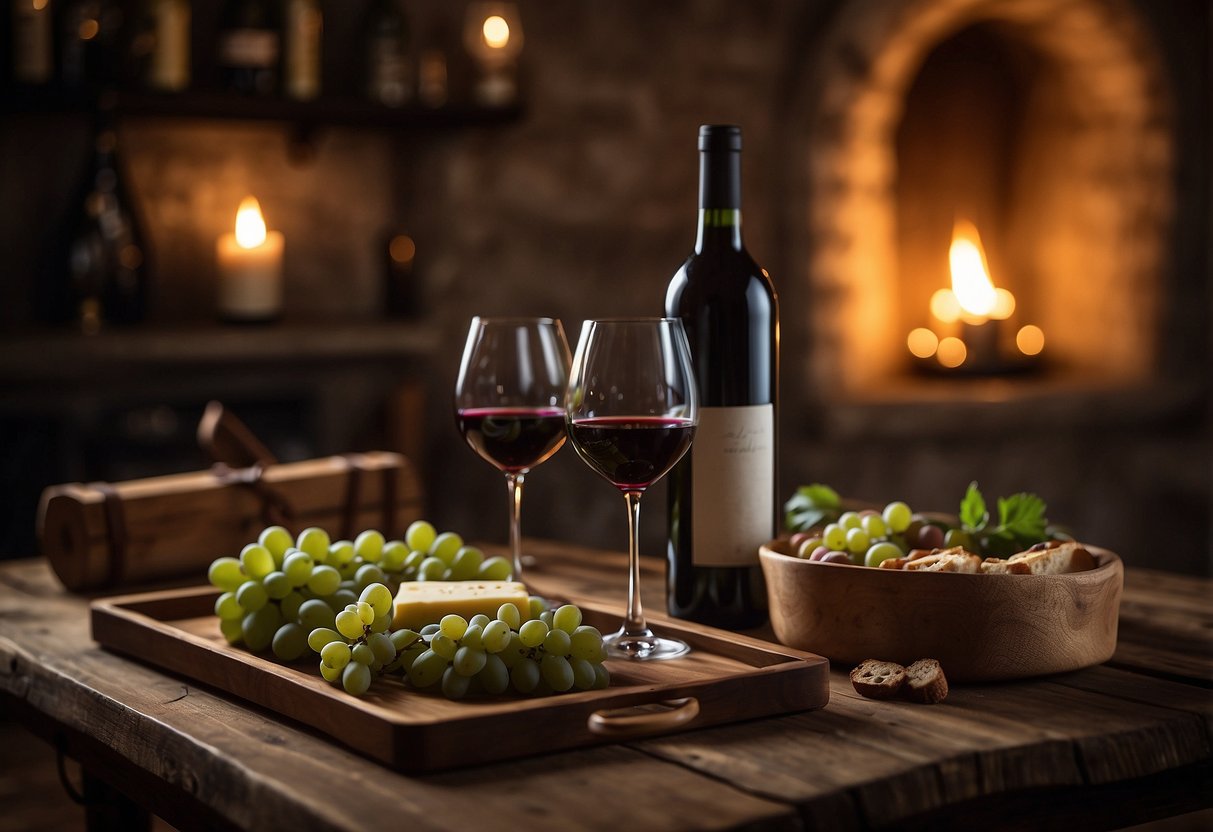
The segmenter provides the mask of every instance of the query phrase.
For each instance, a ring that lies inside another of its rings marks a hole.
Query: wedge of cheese
[[[518,582],[496,581],[421,581],[402,583],[396,595],[393,622],[393,629],[407,628],[418,630],[427,624],[439,622],[446,614],[459,614],[467,620],[478,613],[494,618],[499,607],[506,603],[514,603],[525,618],[528,609],[529,595],[525,585]]]

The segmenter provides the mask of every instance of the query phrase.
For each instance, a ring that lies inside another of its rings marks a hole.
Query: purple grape
[[[830,551],[818,560],[823,563],[838,563],[853,564],[849,553],[838,551]]]
[[[823,559],[826,554],[830,553],[831,549],[823,545],[815,548],[809,556],[809,560],[819,561]]]

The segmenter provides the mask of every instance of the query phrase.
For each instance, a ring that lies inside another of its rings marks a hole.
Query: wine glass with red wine
[[[505,474],[511,509],[510,540],[513,562],[513,580],[522,581],[520,514],[524,477],[531,469],[550,458],[564,443],[566,436],[562,401],[568,377],[571,356],[560,320],[545,318],[497,318],[475,317],[471,322],[455,389],[456,424],[471,448]]]
[[[638,532],[641,499],[646,490],[668,472],[689,449],[698,420],[698,399],[686,335],[681,320],[649,318],[645,319],[585,321],[582,329],[565,398],[565,415],[572,444],[580,458],[621,492],[627,504],[629,527],[629,593],[626,616],[620,630],[604,639],[610,655],[639,660],[668,659],[686,654],[690,647],[679,639],[656,636],[646,623],[640,598]]]

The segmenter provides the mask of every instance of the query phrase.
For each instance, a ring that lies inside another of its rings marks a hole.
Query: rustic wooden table
[[[95,824],[129,828],[148,809],[179,828],[330,829],[523,829],[537,826],[580,829],[821,828],[1114,828],[1213,805],[1213,581],[1128,569],[1117,653],[1107,665],[1035,681],[955,687],[945,703],[934,706],[869,701],[854,694],[843,667],[832,673],[830,704],[822,710],[420,777],[401,776],[270,712],[100,649],[89,637],[87,599],[65,593],[43,560],[31,560],[0,566],[0,698],[5,710],[83,766]],[[623,602],[626,581],[623,555],[535,541],[538,566],[530,576],[541,588]],[[645,564],[646,602],[661,607],[661,563]]]

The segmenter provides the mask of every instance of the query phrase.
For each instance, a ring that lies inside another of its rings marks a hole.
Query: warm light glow
[[[936,352],[939,345],[939,339],[932,330],[924,328],[914,328],[907,337],[907,345],[911,353],[917,357],[924,359],[933,356]]]
[[[952,281],[952,288],[963,311],[974,317],[987,317],[994,310],[997,298],[995,287],[991,281],[979,235],[975,226],[968,221],[958,220],[954,226],[953,237],[949,253]]]
[[[946,337],[940,341],[936,355],[939,362],[943,367],[954,368],[963,364],[967,357],[967,348],[961,339],[954,337]]]
[[[930,303],[930,311],[935,318],[944,323],[952,323],[959,319],[962,310],[955,294],[951,289],[944,288],[936,291],[932,296]]]
[[[258,247],[264,244],[267,236],[267,229],[257,200],[251,196],[247,196],[241,203],[238,209],[235,224],[235,235],[237,243],[241,248],[250,249]]]
[[[506,20],[499,15],[492,15],[485,19],[482,28],[484,41],[487,46],[494,49],[504,48],[508,44],[510,36],[510,27]]]
[[[82,21],[79,25],[77,34],[80,40],[88,41],[96,37],[99,31],[99,24],[97,20],[92,18]]]
[[[416,247],[413,239],[409,235],[401,234],[392,238],[389,245],[389,254],[394,261],[403,265],[409,263],[414,259]]]
[[[1000,287],[995,290],[996,294],[996,298],[994,307],[990,313],[990,317],[995,320],[1006,320],[1013,314],[1016,307],[1016,302],[1014,296],[1009,290]]]
[[[1022,353],[1029,356],[1037,355],[1042,352],[1044,345],[1044,333],[1040,327],[1033,325],[1025,325],[1018,332],[1016,336],[1016,344]]]
[[[42,11],[47,7],[49,0],[32,0],[32,6],[33,10],[38,11]]]

